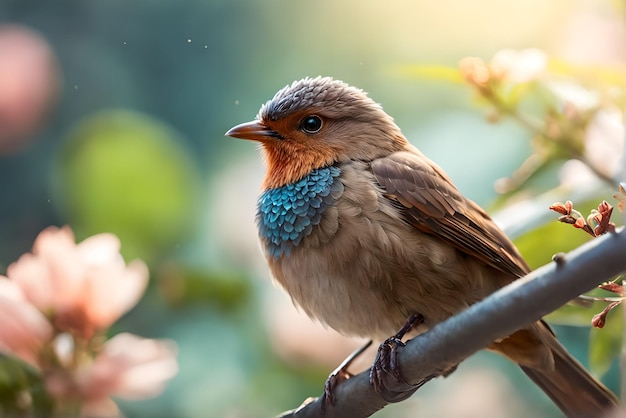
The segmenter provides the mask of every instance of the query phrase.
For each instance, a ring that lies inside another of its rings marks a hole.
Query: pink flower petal
[[[17,286],[12,288],[13,283],[5,278],[0,278],[0,325],[0,351],[14,355],[37,367],[37,354],[42,345],[50,339],[52,334],[52,328],[50,324],[37,308],[25,300],[19,293]]]
[[[122,315],[135,306],[143,294],[148,284],[149,274],[147,266],[142,261],[134,260],[127,267],[123,264],[117,268],[112,267],[93,270],[89,276],[88,290],[86,289],[85,300],[90,301],[84,307],[88,319],[98,328],[107,328]]]
[[[81,406],[80,417],[114,418],[118,418],[123,416],[115,403],[112,399],[108,398],[104,398],[96,400],[84,402]]]
[[[112,394],[127,399],[139,399],[154,396],[163,390],[167,381],[178,373],[178,365],[176,359],[176,349],[173,341],[168,341],[139,338],[131,334],[123,334],[116,343],[119,347],[117,359],[120,354],[133,361],[122,375],[121,385]],[[132,343],[134,347],[134,352],[128,353],[128,347]],[[126,353],[121,351],[126,347]]]
[[[69,227],[60,228],[50,227],[42,231],[35,240],[32,254],[26,254],[8,267],[8,276],[19,284],[26,298],[39,308],[43,313],[50,314],[66,310],[79,299],[83,267],[77,261],[73,232]]]
[[[21,289],[14,281],[8,279],[7,277],[0,275],[0,297],[4,297],[4,298],[16,301],[24,301],[25,299]]]
[[[113,395],[129,399],[135,399],[144,398],[156,395],[163,390],[166,382],[177,373],[178,369],[175,344],[171,341],[145,339],[129,333],[123,333],[115,336],[105,344],[104,351],[95,359],[94,363],[84,367],[77,373],[77,383],[82,395],[86,399],[101,399]]]
[[[134,306],[143,294],[148,283],[149,276],[147,267],[142,261],[134,261],[127,266],[120,252],[121,242],[115,235],[106,233],[96,235],[86,239],[78,245],[74,242],[74,235],[69,227],[49,227],[40,233],[34,242],[32,254],[27,254],[9,266],[8,276],[20,286],[25,297],[54,320],[55,325],[61,330],[77,333],[86,338],[90,338],[95,331],[106,328]]]
[[[47,277],[51,291],[51,307],[39,307],[46,311],[50,309],[61,311],[72,305],[80,297],[80,293],[83,269],[77,258],[73,232],[67,226],[62,228],[52,227],[47,228],[40,233],[33,244],[33,255],[39,259],[48,271]]]
[[[118,237],[113,234],[105,233],[92,236],[86,239],[76,246],[77,254],[83,264],[87,266],[104,266],[118,264],[124,265],[124,261],[119,253],[121,245]]]
[[[29,253],[20,257],[17,262],[10,264],[7,270],[7,274],[10,279],[18,284],[27,299],[45,313],[53,308],[53,304],[54,296],[47,266],[43,263],[41,259]]]

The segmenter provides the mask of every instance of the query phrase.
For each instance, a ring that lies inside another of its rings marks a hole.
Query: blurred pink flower
[[[68,226],[62,228],[50,227],[40,233],[33,246],[33,252],[22,256],[19,260],[8,267],[7,276],[18,284],[26,298],[45,314],[51,317],[55,326],[61,330],[77,333],[84,338],[90,338],[95,331],[106,328],[136,304],[142,295],[148,283],[148,268],[142,261],[136,260],[126,265],[120,253],[120,241],[114,234],[99,234],[88,238],[79,244],[75,243],[74,235]]]
[[[111,396],[133,399],[145,398],[159,393],[177,372],[176,347],[174,342],[146,339],[127,333],[118,334],[106,342],[96,331],[103,331],[138,302],[148,282],[148,268],[142,261],[136,261],[126,264],[120,253],[120,240],[112,234],[95,235],[76,245],[71,228],[50,227],[40,233],[34,243],[32,253],[25,254],[8,268],[7,277],[0,276],[0,352],[14,355],[40,369],[47,391],[54,400],[58,416],[74,416],[80,407],[81,416],[116,417],[120,414]]]
[[[0,29],[0,104],[0,154],[12,153],[22,149],[38,130],[50,112],[51,107],[55,104],[59,89],[60,79],[58,64],[49,44],[42,36],[27,27],[15,24],[1,24]]]
[[[110,395],[128,399],[140,399],[158,395],[164,388],[167,381],[177,373],[176,348],[174,341],[147,339],[128,333],[121,333],[108,340],[94,360],[79,366],[71,375],[63,372],[49,375],[46,380],[48,391],[58,399],[69,398],[80,399],[84,408],[97,416],[109,416],[102,408],[111,409]]]
[[[177,373],[178,369],[175,344],[171,341],[147,339],[128,333],[122,333],[115,336],[106,342],[103,350],[98,356],[93,363],[88,365],[77,371],[77,381],[85,399],[99,399],[111,395],[127,399],[140,399],[157,395],[164,389],[166,381],[173,377]]]
[[[36,307],[26,300],[19,287],[4,276],[0,276],[0,352],[14,355],[36,367],[39,365],[37,360],[40,348],[52,337],[52,326]]]

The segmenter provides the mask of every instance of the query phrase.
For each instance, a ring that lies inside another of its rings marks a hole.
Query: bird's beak
[[[226,136],[249,140],[259,141],[263,142],[272,139],[282,139],[282,137],[276,132],[268,128],[266,125],[259,121],[253,121],[240,124],[232,128],[225,133]]]

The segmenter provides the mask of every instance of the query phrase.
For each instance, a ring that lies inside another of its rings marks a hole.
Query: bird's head
[[[390,116],[361,90],[329,77],[318,77],[299,80],[278,91],[274,97],[261,107],[256,120],[238,125],[228,131],[227,136],[257,141],[261,143],[268,167],[263,187],[272,188],[298,181],[314,169],[351,160],[368,161],[408,147],[408,143]]]

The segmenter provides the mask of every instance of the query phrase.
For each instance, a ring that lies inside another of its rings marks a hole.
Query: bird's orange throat
[[[330,165],[337,161],[337,152],[330,147],[322,145],[312,146],[305,146],[301,143],[286,141],[277,142],[274,140],[262,143],[262,150],[266,161],[267,167],[266,175],[262,184],[263,189],[272,189],[296,182],[301,179],[313,170]]]

